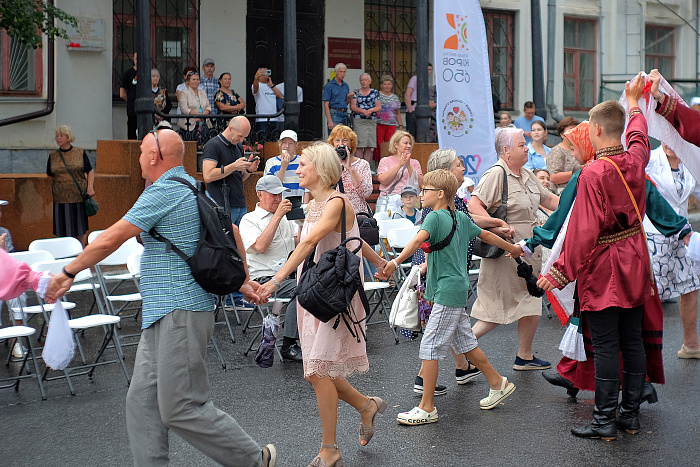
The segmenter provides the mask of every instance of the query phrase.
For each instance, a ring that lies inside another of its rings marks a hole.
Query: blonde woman
[[[337,444],[336,431],[339,399],[348,403],[360,413],[361,421],[359,434],[360,444],[365,445],[370,441],[375,431],[374,420],[377,413],[385,410],[388,404],[378,397],[367,397],[356,390],[345,378],[356,372],[367,372],[369,367],[364,340],[358,341],[343,324],[333,330],[334,320],[324,323],[300,305],[297,309],[305,379],[311,383],[315,391],[322,428],[321,450],[308,467],[339,467],[343,465],[342,457]],[[313,199],[309,205],[298,245],[284,266],[259,290],[263,296],[270,296],[281,282],[297,267],[297,277],[301,276],[301,264],[314,248],[316,261],[325,252],[338,246],[341,241],[341,213],[344,205],[347,230],[346,237],[359,237],[359,229],[355,221],[355,212],[347,197],[333,188],[341,176],[341,163],[333,147],[325,142],[318,142],[303,150],[297,171],[301,186],[310,190]],[[383,270],[386,261],[380,258],[364,241],[358,256],[365,255],[379,270]],[[356,321],[362,320],[366,313],[357,294],[352,301]]]
[[[61,125],[56,129],[55,140],[59,148],[51,153],[48,159],[46,173],[52,179],[53,209],[53,233],[58,237],[75,237],[85,246],[88,227],[88,220],[83,197],[81,192],[90,197],[95,195],[94,184],[95,174],[87,155],[83,149],[71,146],[76,137],[68,125]]]

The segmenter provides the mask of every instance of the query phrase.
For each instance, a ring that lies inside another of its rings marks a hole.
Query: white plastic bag
[[[421,324],[418,303],[418,297],[416,288],[420,280],[420,267],[414,264],[408,276],[402,285],[392,305],[389,322],[391,326],[414,331],[421,331]]]
[[[75,345],[73,333],[69,326],[67,313],[60,300],[55,303],[50,320],[44,347],[42,353],[42,357],[47,366],[55,370],[61,370],[67,367],[73,358],[75,353]]]

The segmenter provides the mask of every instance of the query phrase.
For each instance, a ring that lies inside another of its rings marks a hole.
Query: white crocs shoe
[[[485,398],[480,401],[480,408],[486,410],[494,408],[503,400],[511,394],[515,389],[515,384],[508,382],[507,378],[503,377],[501,386],[499,390],[490,389],[489,396]]]
[[[408,425],[419,425],[437,422],[438,420],[438,415],[436,407],[432,412],[429,413],[423,410],[418,407],[414,407],[411,411],[407,412],[399,413],[397,417],[397,421],[401,424]]]

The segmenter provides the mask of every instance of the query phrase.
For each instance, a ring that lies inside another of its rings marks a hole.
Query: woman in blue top
[[[528,152],[528,160],[524,167],[529,170],[540,169],[547,169],[545,159],[549,153],[550,147],[544,146],[547,136],[547,131],[544,123],[536,120],[532,122],[531,131],[532,142],[527,144]]]

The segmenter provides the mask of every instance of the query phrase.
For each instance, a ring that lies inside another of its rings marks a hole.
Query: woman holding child
[[[538,225],[536,213],[540,205],[550,210],[556,210],[559,198],[543,187],[531,171],[523,167],[528,160],[528,151],[522,130],[515,128],[504,128],[497,131],[495,143],[499,161],[483,175],[469,202],[470,212],[474,215],[486,216],[500,206],[503,188],[503,175],[505,170],[508,183],[507,222],[514,230],[514,241],[532,237],[533,228]],[[532,344],[542,310],[541,299],[532,296],[528,293],[525,281],[517,275],[516,268],[506,256],[493,259],[482,259],[477,289],[477,299],[472,308],[472,316],[480,321],[473,326],[478,339],[500,325],[518,321],[519,344],[513,368],[517,370],[536,370],[550,368],[550,363],[535,357],[532,352]],[[538,252],[526,261],[533,266],[534,275],[538,277],[541,267],[541,254]]]
[[[342,457],[336,441],[336,430],[339,399],[348,403],[360,413],[361,421],[359,434],[360,444],[365,445],[370,441],[375,431],[374,420],[377,412],[383,412],[387,405],[381,398],[362,395],[345,379],[356,372],[365,372],[369,370],[365,342],[356,340],[347,328],[341,325],[334,329],[334,319],[324,324],[301,305],[297,309],[305,379],[311,383],[316,394],[323,432],[320,452],[308,467],[339,467],[343,465]],[[338,246],[341,241],[341,216],[344,205],[348,237],[359,237],[359,229],[355,219],[355,212],[346,195],[337,192],[334,188],[341,176],[342,168],[339,157],[332,146],[324,142],[317,142],[302,151],[297,172],[301,186],[310,190],[313,199],[309,205],[298,245],[284,266],[260,289],[261,295],[269,297],[279,285],[295,268],[299,267],[297,274],[301,277],[301,263],[315,249],[315,261],[325,252]],[[380,258],[369,245],[364,242],[358,256],[366,256],[381,271],[387,262]],[[356,320],[361,321],[366,314],[360,299],[357,294],[352,302]]]

